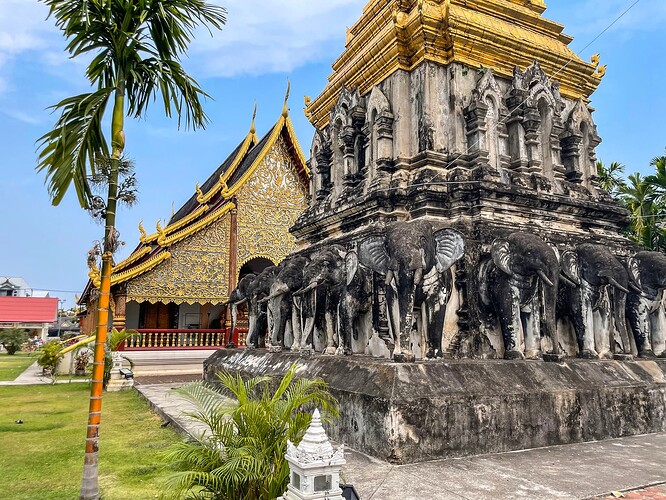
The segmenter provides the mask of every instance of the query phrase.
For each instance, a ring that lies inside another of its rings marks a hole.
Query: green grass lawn
[[[53,385],[0,387],[0,495],[1,499],[26,500],[78,499],[83,464],[85,432],[86,428],[89,388],[88,384]],[[100,439],[100,489],[104,500],[125,500],[157,498],[164,478],[169,474],[160,461],[163,449],[182,438],[174,432],[160,427],[161,420],[150,411],[147,404],[133,391],[104,393]],[[15,424],[20,419],[25,423]]]
[[[32,364],[37,359],[33,353],[18,352],[11,356],[6,353],[0,353],[0,381],[9,381],[13,380]]]

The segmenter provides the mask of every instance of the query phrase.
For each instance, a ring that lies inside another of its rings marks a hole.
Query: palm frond
[[[71,184],[73,183],[81,206],[86,208],[91,197],[91,190],[87,180],[89,172],[94,174],[95,158],[99,156],[108,156],[108,147],[102,128],[102,120],[113,88],[104,88],[95,92],[83,94],[65,99],[53,107],[54,110],[61,110],[61,115],[54,128],[38,139],[39,159],[37,170],[46,172],[48,189],[54,205],[58,205]]]

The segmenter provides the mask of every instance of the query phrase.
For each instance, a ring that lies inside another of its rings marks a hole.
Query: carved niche
[[[332,156],[331,178],[335,195],[341,194],[343,190],[348,190],[355,187],[363,180],[365,165],[365,143],[366,139],[363,130],[365,122],[366,110],[357,88],[351,91],[343,87],[340,97],[331,112],[330,125],[330,133]]]
[[[391,110],[389,101],[379,87],[375,86],[369,95],[365,122],[366,124],[363,130],[364,135],[368,138],[366,150],[366,161],[368,165],[368,171],[367,178],[373,179],[378,170],[389,170],[392,164],[393,152],[393,130],[394,116]]]
[[[588,189],[599,188],[597,183],[596,160],[595,149],[601,142],[589,108],[582,99],[578,99],[567,120],[566,127],[561,139],[562,149],[562,157],[566,170],[567,180],[576,183],[581,183]]]
[[[503,168],[508,168],[510,164],[508,133],[506,123],[509,113],[503,98],[501,90],[492,72],[488,70],[481,77],[472,93],[471,101],[464,111],[470,155],[475,166],[489,166],[498,171]]]
[[[331,193],[332,184],[331,179],[332,153],[330,136],[328,127],[321,130],[317,129],[313,141],[311,151],[311,158],[309,162],[309,166],[311,170],[311,201],[313,206],[325,200]]]
[[[508,126],[511,166],[516,170],[544,175],[551,180],[565,180],[565,169],[561,162],[560,136],[564,130],[562,115],[565,105],[559,90],[559,83],[551,81],[536,61],[523,72],[515,68],[511,91],[507,100],[507,107],[513,110]]]

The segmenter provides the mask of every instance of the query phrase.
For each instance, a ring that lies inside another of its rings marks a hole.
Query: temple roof
[[[169,247],[206,227],[225,216],[228,212],[235,208],[235,195],[246,183],[279,139],[283,138],[288,152],[294,160],[301,181],[307,189],[309,182],[309,171],[286,108],[279,119],[262,139],[258,140],[255,131],[254,116],[250,130],[243,140],[202,185],[196,185],[195,192],[182,207],[173,214],[167,225],[163,229],[158,220],[156,233],[148,235],[140,222],[140,243],[128,258],[114,266],[111,282],[112,286],[120,284],[149,271],[171,256]],[[93,268],[89,274],[90,279],[79,302],[83,303],[92,289],[91,285],[97,288],[100,279],[99,270]]]
[[[345,52],[333,63],[333,72],[323,93],[306,106],[306,114],[315,127],[320,128],[327,124],[330,110],[334,105],[343,86],[350,88],[358,87],[363,95],[398,70],[410,71],[423,62],[430,61],[445,64],[458,62],[476,69],[489,68],[497,75],[511,77],[515,68],[524,69],[537,60],[549,77],[560,82],[562,95],[573,99],[588,98],[596,89],[604,73],[605,67],[598,68],[598,61],[589,63],[581,60],[568,46],[574,40],[563,32],[563,26],[540,16],[546,6],[542,0],[371,0],[365,7],[360,18],[348,31]]]

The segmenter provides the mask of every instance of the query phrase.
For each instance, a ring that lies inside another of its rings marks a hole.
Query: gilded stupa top
[[[316,127],[324,127],[329,118],[329,112],[344,85],[348,88],[358,87],[363,95],[397,70],[411,71],[425,60],[445,64],[458,62],[477,69],[484,68],[492,69],[496,75],[512,77],[515,66],[524,69],[537,60],[548,76],[560,82],[561,95],[573,99],[588,98],[596,89],[603,75],[603,67],[598,69],[598,61],[589,63],[582,60],[568,47],[573,38],[563,33],[563,26],[541,16],[546,7],[544,0],[371,0],[365,7],[360,18],[348,31],[345,51],[333,64],[333,72],[325,89],[319,97],[306,103],[306,115]]]

